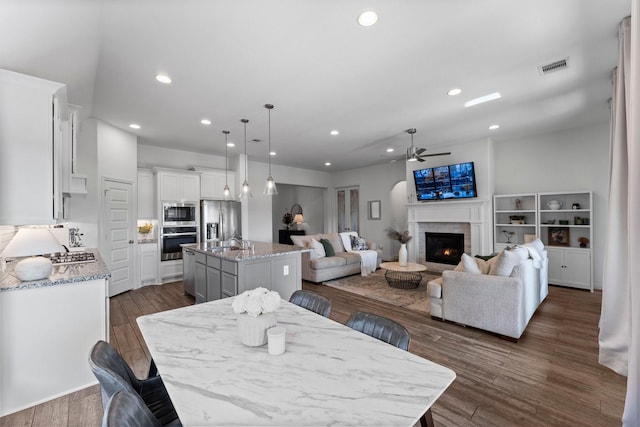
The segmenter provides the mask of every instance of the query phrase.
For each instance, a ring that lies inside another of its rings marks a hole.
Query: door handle
[[[132,244],[134,243],[134,240],[128,240],[130,241],[127,243]]]

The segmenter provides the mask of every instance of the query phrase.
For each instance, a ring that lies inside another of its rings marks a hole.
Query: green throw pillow
[[[327,257],[330,257],[335,256],[335,251],[330,241],[326,239],[321,239],[321,242],[324,247],[325,251]]]

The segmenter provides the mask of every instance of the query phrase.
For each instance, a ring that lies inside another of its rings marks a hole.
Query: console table
[[[414,263],[409,263],[405,266],[400,266],[399,262],[385,262],[380,264],[381,268],[385,269],[385,278],[389,286],[401,289],[410,289],[417,288],[422,280],[422,276],[421,272],[428,270],[425,265]]]
[[[293,243],[291,239],[290,238],[291,235],[305,235],[305,230],[279,230],[279,242],[277,243],[284,244],[293,245]]]

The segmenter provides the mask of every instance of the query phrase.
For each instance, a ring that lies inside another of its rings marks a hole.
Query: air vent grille
[[[566,58],[555,62],[538,67],[541,75],[545,75],[553,72],[562,70],[567,68],[568,66],[568,58]]]

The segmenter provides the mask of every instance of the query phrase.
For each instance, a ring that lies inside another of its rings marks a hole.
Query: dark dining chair
[[[404,350],[408,351],[410,340],[410,336],[405,327],[391,319],[371,313],[358,311],[351,316],[347,322],[347,326],[353,329],[373,337]],[[421,427],[433,427],[434,425],[430,407],[427,412],[420,418]]]
[[[296,290],[291,296],[289,301],[292,303],[326,317],[329,317],[331,306],[331,301],[323,296],[307,290]]]
[[[100,384],[103,405],[105,409],[110,399],[118,390],[136,394],[140,397],[151,412],[162,425],[169,425],[179,419],[162,380],[160,376],[152,376],[146,379],[138,379],[119,353],[107,342],[100,340],[95,344],[90,353],[89,360],[90,367]]]
[[[142,399],[136,394],[123,391],[117,391],[109,400],[104,410],[104,414],[102,420],[102,427],[161,427],[162,425],[148,408]]]

